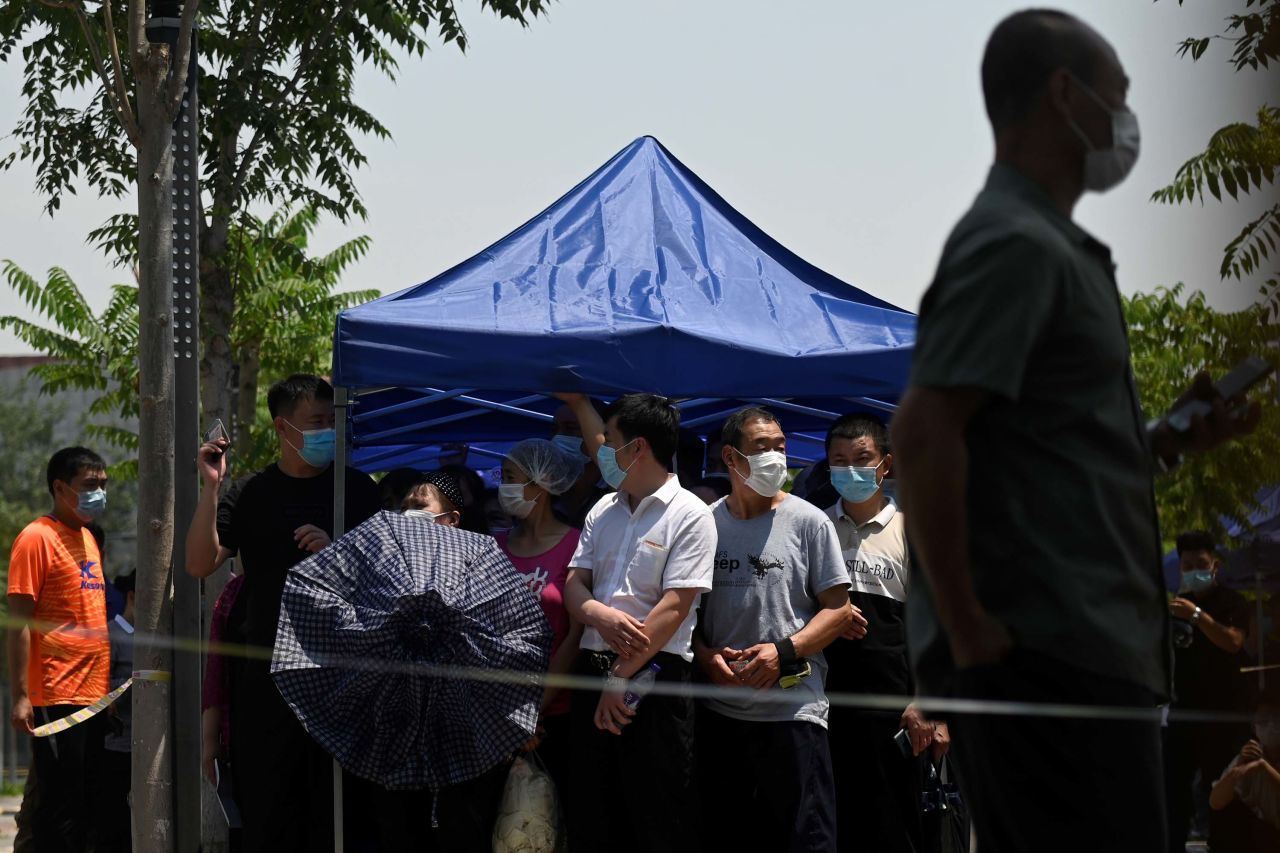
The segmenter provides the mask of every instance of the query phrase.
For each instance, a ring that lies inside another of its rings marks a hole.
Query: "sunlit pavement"
[[[16,832],[15,817],[21,803],[21,795],[17,796],[0,796],[0,853],[11,853]]]

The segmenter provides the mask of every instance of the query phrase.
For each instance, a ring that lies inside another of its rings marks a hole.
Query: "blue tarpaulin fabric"
[[[1258,585],[1257,574],[1262,574],[1261,588],[1273,592],[1280,591],[1280,486],[1272,486],[1261,490],[1255,498],[1256,509],[1249,516],[1247,525],[1225,517],[1223,519],[1227,534],[1240,545],[1237,549],[1225,552],[1225,562],[1219,573],[1219,580],[1230,588],[1251,589]],[[1164,572],[1167,589],[1172,592],[1178,589],[1181,576],[1177,551],[1169,551],[1164,558]]]
[[[515,392],[570,390],[610,396],[632,391],[721,398],[869,396],[892,402],[906,384],[915,331],[915,316],[836,279],[797,257],[751,223],[650,136],[633,142],[558,201],[501,241],[426,283],[341,312],[335,331],[334,381],[346,387],[471,388]],[[407,444],[423,437],[403,433],[370,443]],[[354,440],[378,430],[371,422],[354,426]],[[403,395],[388,398],[387,406],[406,401]],[[529,435],[530,423],[516,423]]]

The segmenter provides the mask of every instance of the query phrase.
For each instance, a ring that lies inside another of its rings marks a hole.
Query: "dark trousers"
[[[1125,853],[1163,853],[1166,849],[1160,723],[959,713],[950,717],[953,755],[982,853],[1077,851],[1084,836],[1091,851]],[[965,669],[954,676],[952,691],[958,698],[1155,708],[1155,697],[1140,687],[1089,673],[1017,648],[1002,663]]]
[[[569,792],[569,782],[572,757],[572,730],[569,712],[557,715],[545,717],[540,721],[546,733],[537,751],[537,756],[555,785],[562,818],[567,821],[570,807]]]
[[[99,810],[99,838],[95,853],[131,853],[131,809],[129,797],[131,786],[131,753],[104,749],[102,753],[102,783],[97,802]]]
[[[492,849],[493,831],[510,767],[509,762],[503,762],[476,779],[441,789],[435,796],[428,790],[396,791],[375,786],[370,799],[376,828],[377,850],[384,853],[489,853]]]
[[[266,661],[244,661],[232,683],[232,718],[231,759],[237,803],[241,812],[245,853],[302,853],[333,848],[334,811],[333,806],[333,759],[310,737],[274,687]]]
[[[699,792],[703,803],[703,850],[762,850],[792,853],[834,853],[836,846],[834,786],[826,728],[806,721],[762,722],[737,720],[699,706],[697,724],[697,760]]]
[[[850,853],[922,853],[921,795],[924,789],[926,757],[905,757],[893,739],[899,730],[900,713],[887,713],[833,706],[829,714],[829,736],[835,785],[838,849]]]
[[[93,847],[97,840],[97,812],[94,805],[100,786],[101,760],[105,730],[103,717],[99,715],[55,735],[33,739],[34,788],[35,808],[31,818],[32,838],[36,853],[80,853]],[[39,726],[64,717],[78,710],[83,706],[48,706],[34,709],[35,725]]]
[[[595,690],[578,690],[573,695],[571,717],[573,748],[571,759],[569,829],[568,842],[574,853],[673,853],[699,849],[694,779],[694,707],[692,697],[654,694],[647,696],[620,736],[596,728],[593,719],[600,694]],[[689,684],[692,666],[678,656],[660,653],[653,659],[662,666],[659,684]],[[605,674],[613,657],[585,651],[577,662],[575,673],[596,677]]]
[[[1207,799],[1209,790],[1251,735],[1240,723],[1184,723],[1174,721],[1164,731],[1164,755],[1165,786],[1168,814],[1169,850],[1180,853],[1184,850],[1197,797]],[[1221,814],[1210,812],[1209,844],[1216,849],[1214,843]],[[1192,788],[1196,771],[1200,772],[1199,789]]]

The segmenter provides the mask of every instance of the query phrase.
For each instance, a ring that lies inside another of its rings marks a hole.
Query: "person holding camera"
[[[822,650],[842,634],[865,636],[867,623],[849,603],[849,578],[834,527],[821,509],[781,491],[788,475],[785,434],[773,413],[751,406],[732,415],[725,423],[721,454],[732,484],[731,495],[711,506],[718,536],[712,588],[704,597],[694,644],[695,659],[712,683],[735,689],[702,701],[697,719],[698,781],[705,816],[704,823],[706,849],[754,849],[784,851],[832,851],[836,842],[836,802],[827,727],[829,705],[824,689],[826,666]]]
[[[1241,712],[1247,710],[1246,683],[1238,668],[1245,664],[1243,649],[1250,608],[1242,595],[1221,585],[1217,579],[1221,564],[1215,539],[1205,531],[1188,531],[1175,540],[1181,572],[1178,594],[1169,602],[1174,648],[1174,710]],[[1227,722],[1181,722],[1174,717],[1163,733],[1170,850],[1184,848],[1196,800],[1207,796],[1208,788],[1237,749],[1245,733],[1243,724]],[[1215,815],[1210,815],[1209,838],[1212,845],[1215,834]],[[1192,787],[1197,770],[1200,774],[1198,791]]]

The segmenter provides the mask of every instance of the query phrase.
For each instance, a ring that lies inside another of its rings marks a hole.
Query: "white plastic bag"
[[[532,760],[521,756],[513,762],[508,776],[493,835],[493,853],[555,853],[559,831],[559,813],[556,790],[553,781],[534,756]]]

